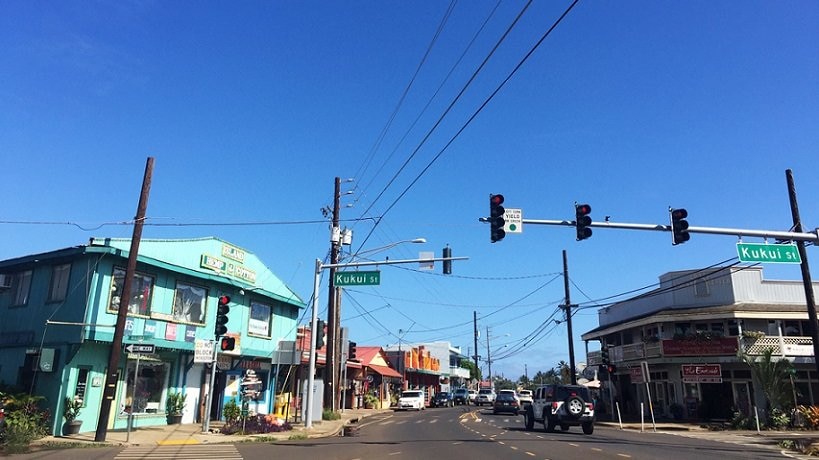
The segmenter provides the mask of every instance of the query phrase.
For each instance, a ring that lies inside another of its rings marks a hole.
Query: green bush
[[[45,399],[41,396],[34,396],[24,393],[11,396],[1,395],[5,406],[5,425],[0,431],[0,444],[6,445],[6,452],[23,452],[31,441],[44,437],[49,433],[50,413],[46,410],[40,409],[39,403]]]
[[[340,413],[337,412],[330,409],[324,409],[322,413],[322,420],[339,420],[341,417]]]
[[[227,424],[233,424],[239,419],[241,411],[235,400],[231,400],[224,404],[223,411],[223,415]]]

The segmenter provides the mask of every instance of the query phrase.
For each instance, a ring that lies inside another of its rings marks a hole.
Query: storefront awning
[[[385,377],[389,377],[402,378],[401,374],[391,368],[383,366],[369,365],[368,368],[376,372]]]
[[[424,369],[407,368],[405,372],[410,372],[422,374],[434,375],[439,376],[443,374],[439,371],[435,371]]]

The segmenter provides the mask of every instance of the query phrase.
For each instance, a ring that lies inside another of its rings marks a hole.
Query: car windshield
[[[502,401],[507,400],[511,401],[515,399],[514,395],[509,393],[502,393],[498,395],[497,400]]]
[[[405,391],[402,393],[402,397],[406,398],[410,398],[421,397],[421,392],[419,391]]]
[[[443,399],[443,398],[447,398],[449,396],[447,392],[441,392],[437,394],[437,397]]]
[[[480,390],[478,394],[483,395],[487,395],[492,393],[492,390]]]

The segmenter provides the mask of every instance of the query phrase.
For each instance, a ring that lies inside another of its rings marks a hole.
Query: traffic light
[[[610,365],[610,361],[609,352],[607,347],[603,347],[601,350],[602,362],[603,366],[609,367],[608,366]]]
[[[504,217],[505,211],[503,206],[504,198],[502,194],[490,194],[490,225],[491,233],[490,235],[492,243],[502,240],[505,236],[505,229],[504,231],[505,221]]]
[[[576,203],[576,224],[577,242],[588,238],[592,236],[592,230],[590,227],[592,220],[590,216],[591,208],[589,204],[583,204],[577,205]]]
[[[325,346],[325,321],[321,320],[318,320],[316,330],[316,349],[319,349]]]
[[[356,342],[350,341],[348,345],[348,360],[356,360],[357,346]]]
[[[447,275],[452,273],[452,260],[443,260],[443,274],[447,274]],[[443,250],[443,258],[452,258],[452,251],[450,247],[446,246]]]
[[[223,351],[230,351],[234,350],[236,341],[235,337],[222,337],[221,341],[220,342],[220,350]]]
[[[681,208],[679,209],[669,209],[670,213],[672,232],[672,245],[682,244],[690,239],[690,235],[688,231],[689,227],[689,224],[687,220],[688,214],[686,209]]]
[[[607,370],[610,376],[616,373],[617,369],[615,365],[611,364],[610,363],[607,367]]]
[[[226,325],[228,321],[228,314],[230,310],[229,304],[230,302],[230,296],[224,295],[219,297],[218,302],[216,319],[215,324],[215,336],[220,336],[224,335],[227,331]]]

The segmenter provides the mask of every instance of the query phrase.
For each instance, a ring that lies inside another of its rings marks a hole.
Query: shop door
[[[751,413],[750,382],[733,382],[734,406],[743,414],[747,417],[750,417]]]

